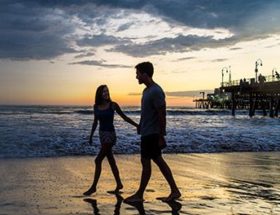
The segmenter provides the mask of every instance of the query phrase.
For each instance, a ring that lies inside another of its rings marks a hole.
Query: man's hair
[[[153,64],[149,62],[144,62],[137,64],[135,67],[139,72],[143,74],[144,73],[145,73],[150,77],[152,77],[154,72]]]

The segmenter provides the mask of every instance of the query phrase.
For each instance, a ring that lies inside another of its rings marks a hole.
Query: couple
[[[144,201],[143,196],[151,175],[151,160],[153,160],[157,165],[170,186],[171,192],[169,196],[163,199],[163,201],[171,201],[179,198],[181,194],[174,180],[171,170],[161,155],[161,151],[166,145],[165,141],[166,129],[166,106],[164,93],[160,86],[155,83],[152,78],[154,70],[151,62],[144,62],[135,66],[136,70],[136,79],[138,79],[139,84],[145,84],[146,86],[143,92],[141,104],[141,111],[140,126],[125,115],[122,111],[117,103],[111,101],[109,94],[109,91],[106,85],[102,85],[97,88],[94,109],[94,120],[90,136],[89,143],[92,144],[92,137],[99,120],[99,136],[101,144],[101,149],[95,160],[95,174],[93,182],[89,190],[84,193],[84,195],[90,195],[96,191],[96,187],[101,173],[101,165],[104,158],[107,157],[113,173],[117,185],[114,191],[116,194],[123,188],[118,169],[111,149],[116,142],[116,136],[113,121],[115,111],[126,121],[136,127],[139,134],[141,134],[141,154],[142,172],[140,184],[138,191],[133,195],[125,199],[125,202],[130,203]]]

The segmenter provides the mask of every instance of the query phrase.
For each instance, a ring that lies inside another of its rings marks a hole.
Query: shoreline
[[[218,154],[216,155],[223,154],[236,154],[245,153],[249,154],[260,153],[280,153],[280,151],[232,151],[208,152],[171,152],[165,151],[167,152],[162,152],[162,154],[163,156],[168,155],[197,155],[206,154],[213,155]],[[11,160],[19,160],[38,159],[48,159],[71,158],[78,158],[95,157],[98,153],[98,152],[95,154],[75,155],[65,155],[45,156],[37,156],[17,157],[0,157],[0,161]],[[139,152],[135,153],[131,153],[129,154],[114,152],[114,156],[137,156],[141,154]]]
[[[94,156],[73,156],[41,158],[18,158],[0,159],[0,171],[2,176],[0,180],[0,214],[91,214],[97,210],[102,214],[113,214],[116,210],[121,214],[155,214],[208,214],[213,215],[232,214],[270,214],[280,214],[280,152],[228,152],[226,153],[209,153],[163,154],[173,173],[176,181],[182,193],[182,197],[171,205],[162,202],[156,198],[169,195],[169,189],[167,184],[157,167],[153,164],[152,176],[144,196],[145,200],[144,205],[133,206],[123,203],[121,198],[126,198],[138,188],[141,172],[140,159],[139,154],[127,155],[119,154],[115,155],[124,187],[121,197],[108,194],[107,191],[115,188],[115,183],[106,158],[104,162],[102,172],[96,193],[87,198],[81,195],[90,186],[94,169]]]

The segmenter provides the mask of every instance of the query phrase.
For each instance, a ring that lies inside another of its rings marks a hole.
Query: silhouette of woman
[[[118,104],[110,99],[109,90],[106,85],[102,85],[97,88],[96,92],[94,108],[94,119],[89,140],[89,144],[92,145],[92,138],[95,131],[99,121],[99,137],[101,145],[101,148],[95,160],[95,173],[93,182],[90,188],[86,192],[82,193],[87,196],[92,194],[96,192],[97,184],[101,174],[102,166],[102,162],[105,157],[107,157],[110,166],[116,182],[116,187],[113,193],[118,193],[123,187],[119,174],[119,171],[117,166],[113,155],[112,150],[113,145],[115,145],[116,141],[116,135],[114,126],[113,121],[114,123],[114,115],[115,111],[127,122],[134,126],[138,129],[138,124],[136,123],[124,114]]]

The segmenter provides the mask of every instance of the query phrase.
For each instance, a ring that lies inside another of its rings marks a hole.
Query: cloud
[[[213,1],[203,0],[188,1],[176,0],[105,0],[58,0],[54,1],[38,0],[1,0],[0,19],[0,58],[24,60],[29,59],[52,59],[63,54],[74,53],[79,53],[76,58],[86,57],[89,49],[111,45],[111,48],[104,51],[119,52],[135,57],[163,54],[182,51],[186,52],[206,48],[228,47],[232,50],[238,49],[230,47],[240,42],[269,37],[280,32],[280,2],[276,0],[265,1],[261,0],[237,0],[233,1],[217,0]]]
[[[0,58],[21,59],[50,59],[63,54],[76,52],[68,43],[69,41],[68,34],[74,31],[74,27],[65,21],[67,16],[63,11],[56,9],[43,8],[39,5],[13,1],[6,1],[1,5],[0,26]]]
[[[178,52],[190,50],[196,50],[201,48],[203,44],[209,43],[211,41],[215,42],[223,39],[232,37],[232,33],[226,29],[217,28],[213,29],[205,29],[191,28],[187,26],[184,26],[178,23],[169,23],[161,17],[152,16],[152,15],[145,12],[129,11],[124,12],[122,11],[113,11],[109,17],[105,15],[101,26],[94,25],[96,32],[103,32],[87,36],[78,41],[78,46],[99,47],[110,45],[113,48],[107,49],[107,51],[124,53],[134,57],[141,57],[151,55],[163,54],[169,52]]]
[[[100,35],[89,36],[85,37],[78,41],[77,40],[77,45],[81,46],[92,47],[97,47],[110,45],[114,45],[122,42],[123,43],[129,42],[129,40],[124,40],[117,38],[113,36],[103,35],[105,34],[98,34]]]
[[[98,66],[108,68],[131,68],[131,66],[116,64],[106,64],[105,61],[101,60],[102,61],[90,60],[84,60],[86,61],[82,61],[71,63],[73,65],[83,65],[94,66]]]
[[[175,61],[182,61],[189,60],[196,59],[196,57],[182,57],[184,58],[179,58]]]
[[[216,59],[211,62],[223,62],[229,60],[226,58],[219,58],[221,59]]]
[[[78,58],[90,57],[95,56],[95,53],[93,52],[85,52],[83,53],[82,53],[78,55],[77,55],[73,58],[80,59]]]
[[[243,48],[237,47],[233,47],[228,50],[241,50]]]
[[[134,45],[129,44],[117,45],[113,48],[109,49],[109,51],[116,52],[121,52],[134,57],[143,57],[151,55],[165,54],[170,53],[174,53],[178,52],[179,53],[183,51],[190,51],[199,50],[202,48],[208,47],[212,47],[215,45],[216,47],[220,46],[218,42],[213,40],[211,37],[187,36],[184,36],[180,35],[178,37],[174,38],[166,38],[154,41],[144,44],[132,44]]]

